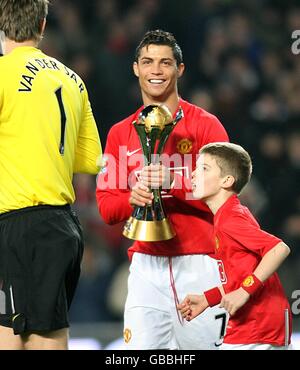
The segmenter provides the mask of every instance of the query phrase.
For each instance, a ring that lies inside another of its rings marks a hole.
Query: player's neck
[[[33,40],[29,40],[22,42],[16,42],[12,40],[8,39],[6,39],[3,46],[4,55],[6,55],[13,51],[15,49],[19,47],[29,46],[30,47],[37,47],[37,42]]]
[[[152,105],[156,105],[163,104],[167,106],[172,114],[174,115],[178,108],[179,101],[180,99],[176,90],[175,92],[166,98],[160,97],[152,97],[148,95],[147,95],[142,92],[143,103],[145,106]]]
[[[235,194],[233,191],[222,190],[217,194],[210,198],[205,200],[205,202],[212,212],[215,215],[218,211],[223,205],[231,196]]]

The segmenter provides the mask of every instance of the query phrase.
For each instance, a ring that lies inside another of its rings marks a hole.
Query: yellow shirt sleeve
[[[82,122],[80,126],[78,137],[77,145],[75,154],[74,173],[87,173],[96,174],[99,172],[99,168],[98,163],[100,163],[100,157],[102,153],[102,149],[95,121],[93,115],[87,92],[86,91],[85,96],[83,115]]]

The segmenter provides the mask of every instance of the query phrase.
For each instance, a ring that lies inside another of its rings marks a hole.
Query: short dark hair
[[[41,37],[41,26],[43,19],[48,15],[48,0],[0,0],[0,28],[8,39],[18,42],[22,42],[32,40],[40,41]]]
[[[164,45],[169,46],[172,50],[174,57],[176,60],[177,66],[182,63],[183,63],[183,56],[182,51],[175,38],[173,34],[159,29],[155,30],[152,30],[147,32],[144,36],[142,40],[136,49],[135,56],[135,62],[138,62],[138,60],[140,56],[141,49],[146,46],[153,45]]]
[[[221,142],[207,144],[201,148],[199,154],[208,154],[214,157],[221,171],[221,176],[231,175],[234,177],[235,181],[231,189],[238,195],[250,180],[252,172],[252,163],[251,158],[249,154],[244,148],[239,145],[231,143]]]

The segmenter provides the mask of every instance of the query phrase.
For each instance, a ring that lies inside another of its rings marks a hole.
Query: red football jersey
[[[176,237],[168,241],[152,242],[145,242],[135,241],[133,245],[129,250],[129,257],[135,252],[164,256],[171,256],[191,254],[210,254],[214,252],[213,235],[213,216],[207,206],[199,200],[186,199],[189,191],[191,199],[191,187],[189,182],[181,179],[190,179],[191,173],[194,170],[199,149],[207,143],[221,141],[228,141],[227,133],[216,117],[202,109],[181,99],[179,105],[183,112],[183,118],[176,124],[167,141],[163,151],[162,162],[176,173],[175,187],[163,196],[163,200],[167,214],[176,232]],[[105,152],[108,157],[108,165],[98,176],[96,195],[100,214],[106,223],[113,224],[127,220],[131,215],[133,209],[129,204],[130,189],[129,182],[132,186],[136,181],[140,171],[144,164],[139,138],[133,124],[144,107],[141,107],[137,112],[112,127],[108,135]],[[184,189],[176,188],[183,182]]]
[[[274,236],[262,230],[246,206],[242,206],[237,196],[231,196],[217,212],[214,218],[215,252],[216,258],[222,260],[224,265],[227,281],[223,286],[226,294],[239,288],[242,282],[247,276],[252,274],[265,254],[282,241]],[[271,277],[264,282],[263,288],[250,298],[248,302],[229,320],[224,343],[237,344],[266,343],[281,346],[290,343],[291,329],[291,320],[290,307],[278,276],[275,272]],[[286,323],[286,313],[289,317]]]

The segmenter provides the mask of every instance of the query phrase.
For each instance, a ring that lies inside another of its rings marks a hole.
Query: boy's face
[[[133,67],[135,75],[139,78],[140,87],[144,96],[151,100],[165,101],[172,94],[177,91],[177,79],[182,75],[184,68],[183,64],[177,66],[171,47],[164,45],[159,45],[151,44],[142,48],[139,57],[138,62],[135,62]]]
[[[222,181],[224,180],[221,175],[221,171],[214,157],[208,154],[201,154],[198,159],[196,164],[196,168],[192,175],[192,182],[193,194],[196,199],[200,199],[204,200],[210,198],[219,193],[222,188]]]

